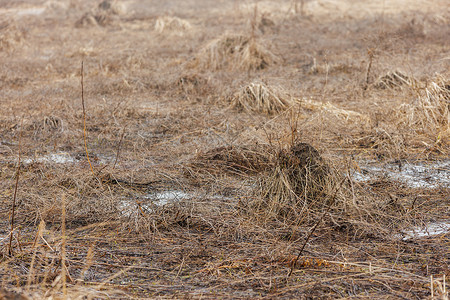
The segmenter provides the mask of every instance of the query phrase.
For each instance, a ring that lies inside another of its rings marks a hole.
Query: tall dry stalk
[[[83,115],[83,133],[85,150],[90,169],[94,177],[96,178],[94,170],[90,160],[87,145],[87,140],[86,121],[86,113],[85,109],[84,92],[84,61],[82,61],[81,64],[81,96]]]
[[[338,193],[343,183],[346,179],[346,177],[344,177],[338,185],[326,209],[318,220],[315,224],[311,229],[300,250],[298,254],[292,263],[291,268],[288,274],[289,278],[292,274],[294,269],[306,246],[306,245],[314,232],[325,216],[329,211],[332,206],[335,202]]]
[[[20,174],[21,158],[21,154],[22,132],[23,120],[22,118],[20,129],[19,137],[18,154],[18,165],[16,175],[16,179],[14,192],[12,204],[11,217],[11,229],[9,240],[8,253],[11,257],[13,253],[12,248],[12,243],[14,228],[15,214],[16,204],[16,200],[18,188]]]
[[[63,299],[67,299],[66,272],[66,210],[65,199],[65,195],[62,195],[62,223],[61,228],[62,234],[61,255],[61,271],[62,283],[63,295]]]

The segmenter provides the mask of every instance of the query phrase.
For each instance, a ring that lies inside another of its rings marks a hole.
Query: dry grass
[[[89,12],[85,13],[75,24],[76,27],[102,26],[106,26],[114,22],[118,18],[116,17],[125,13],[125,8],[120,3],[116,1],[104,0],[94,9]]]
[[[0,51],[10,52],[14,50],[14,49],[22,44],[25,38],[25,32],[19,28],[15,25],[13,21],[9,20],[10,21],[3,21],[0,25]]]
[[[390,88],[398,88],[403,86],[404,85],[409,86],[413,85],[414,81],[411,78],[404,74],[400,71],[396,70],[397,71],[389,72],[385,75],[380,77],[374,85],[377,88],[383,89]]]
[[[416,94],[416,98],[412,103],[403,105],[400,111],[400,115],[402,123],[412,129],[416,134],[425,136],[429,138],[433,144],[429,147],[436,146],[442,149],[446,154],[445,148],[448,147],[448,141],[450,137],[450,91],[448,81],[442,76],[437,76],[427,84],[425,88],[420,88],[416,86],[412,86]]]
[[[329,102],[323,103],[319,102],[309,99],[304,99],[299,102],[299,106],[302,108],[314,111],[318,111],[325,112],[343,119],[348,120],[355,120],[359,122],[365,123],[369,121],[369,117],[361,113],[355,111],[339,108]]]
[[[229,146],[225,147],[221,147],[210,150],[205,153],[200,153],[193,159],[192,166],[195,169],[204,172],[219,174],[225,172],[229,172],[240,175],[252,174],[256,174],[261,172],[270,166],[266,151],[261,147],[249,146],[251,147],[239,146]]]
[[[242,87],[230,97],[231,106],[239,109],[243,109],[249,112],[253,111],[268,114],[273,114],[278,113],[294,105],[294,100],[280,87],[272,87],[260,82],[253,82],[243,87]]]
[[[159,17],[156,21],[154,28],[157,33],[162,34],[174,34],[179,36],[183,36],[185,32],[190,30],[193,26],[186,20],[181,19],[177,17],[163,16],[165,17]]]
[[[175,3],[164,1],[32,1],[6,1],[0,9],[0,240],[0,297],[39,299],[201,298],[206,299],[302,299],[366,298],[377,299],[446,299],[449,274],[449,232],[407,239],[407,230],[435,222],[448,222],[450,203],[448,181],[434,182],[448,173],[449,136],[448,41],[449,31],[444,0],[425,4],[417,0],[405,4],[395,0],[384,5],[371,1],[267,1],[241,4],[236,1],[187,0]],[[85,130],[80,82],[80,62],[84,61]],[[18,181],[13,233],[9,220],[16,181]],[[17,175],[20,131],[21,175]],[[419,161],[418,172],[407,168]],[[190,30],[183,20],[196,24]],[[92,172],[84,149],[88,149]],[[406,72],[384,72],[403,68]]]
[[[197,55],[192,65],[204,69],[208,69],[217,70],[221,69],[250,71],[255,70],[262,70],[276,63],[279,59],[276,55],[271,52],[267,42],[261,40],[255,37],[251,36],[232,34],[224,34],[218,38],[214,39],[202,48]]]
[[[298,224],[307,218],[306,216],[327,205],[327,197],[329,197],[329,188],[335,185],[331,176],[329,167],[317,150],[307,143],[297,143],[288,150],[278,151],[271,167],[266,174],[263,175],[259,184],[261,196],[251,205],[255,205],[255,209],[266,219],[276,216],[286,219]]]

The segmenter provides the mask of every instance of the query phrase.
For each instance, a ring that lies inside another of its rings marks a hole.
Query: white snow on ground
[[[25,164],[29,164],[34,162],[45,163],[53,163],[60,164],[71,163],[75,162],[75,159],[68,153],[52,153],[47,155],[33,159],[29,158],[24,159],[23,162]]]
[[[360,167],[361,172],[355,172],[353,175],[353,179],[360,182],[367,181],[378,178],[387,178],[396,181],[403,182],[409,186],[415,188],[427,188],[450,187],[450,160],[443,161],[436,161],[428,163],[424,162],[415,163],[403,162],[400,164],[387,164],[383,166],[366,164],[368,165],[361,164]]]
[[[413,229],[403,231],[400,236],[401,236],[402,240],[406,240],[418,238],[429,237],[436,236],[436,235],[448,233],[450,230],[450,221],[445,221],[447,222],[440,222],[430,223],[424,226],[419,227],[419,226],[412,228]]]

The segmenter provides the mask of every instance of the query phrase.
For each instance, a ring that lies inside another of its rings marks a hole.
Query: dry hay
[[[329,167],[316,149],[307,143],[297,143],[291,147],[288,151],[282,150],[275,155],[272,168],[263,174],[260,179],[259,190],[260,196],[251,204],[264,218],[268,217],[280,217],[297,222],[304,218],[309,212],[322,208],[326,203],[329,189],[332,185],[333,181]]]
[[[179,18],[177,17],[163,16],[164,17],[159,17],[156,21],[154,28],[155,31],[160,34],[164,33],[165,34],[172,34],[180,36],[184,35],[184,33],[192,28],[191,24],[187,21]]]
[[[251,36],[226,34],[210,42],[204,47],[200,51],[196,57],[193,65],[206,69],[210,69],[217,70],[221,69],[236,70],[243,70],[247,71],[264,69],[276,63],[279,59],[266,46],[264,42]]]
[[[343,119],[348,120],[353,118],[359,121],[369,122],[369,117],[365,115],[355,111],[342,109],[335,106],[329,102],[323,103],[308,99],[304,99],[299,101],[301,107],[313,111],[317,110],[327,112],[336,116]]]
[[[256,174],[266,169],[269,165],[269,161],[264,151],[254,146],[222,146],[197,155],[190,165],[191,169],[201,172],[206,172],[212,174],[219,174],[225,172],[241,175],[250,174]]]
[[[412,79],[406,75],[401,72],[397,70],[398,71],[389,72],[385,75],[380,77],[374,85],[374,87],[381,89],[387,89],[398,88],[404,86],[404,85],[409,86],[413,83],[413,79]]]
[[[260,21],[258,22],[258,26],[257,26],[259,30],[262,34],[269,33],[273,33],[277,32],[277,28],[275,22],[270,18],[268,14],[262,14]]]
[[[232,107],[243,109],[247,111],[252,111],[270,114],[278,113],[292,106],[296,102],[280,87],[271,87],[261,82],[254,82],[243,87],[238,91],[232,95],[230,100]]]
[[[418,133],[425,133],[430,135],[438,142],[448,143],[448,139],[450,138],[450,82],[441,76],[437,76],[425,89],[417,91],[419,95],[418,99],[413,104],[405,105],[401,111],[401,113],[405,113],[407,126],[414,129]]]
[[[191,94],[198,95],[204,95],[211,91],[212,87],[211,83],[209,78],[203,76],[198,74],[187,74],[179,77],[175,82],[175,84],[178,88],[181,91],[187,95]]]
[[[75,23],[75,27],[80,27],[97,26],[97,25],[101,26],[105,26],[111,24],[114,20],[117,15],[123,14],[125,10],[123,6],[119,4],[115,1],[111,1],[105,0],[100,3],[96,9],[90,12],[86,13]]]
[[[17,44],[21,44],[24,39],[24,32],[21,30],[10,21],[4,21],[0,23],[0,51],[9,51],[14,50],[14,49]]]

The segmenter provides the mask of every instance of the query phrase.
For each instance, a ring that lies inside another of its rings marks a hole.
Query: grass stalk
[[[11,224],[9,240],[8,251],[9,256],[13,256],[12,242],[14,230],[15,215],[16,205],[16,201],[18,189],[20,173],[21,163],[21,150],[23,126],[23,119],[22,119],[19,136],[18,155],[18,165],[16,175],[16,179],[13,197],[11,213]]]

